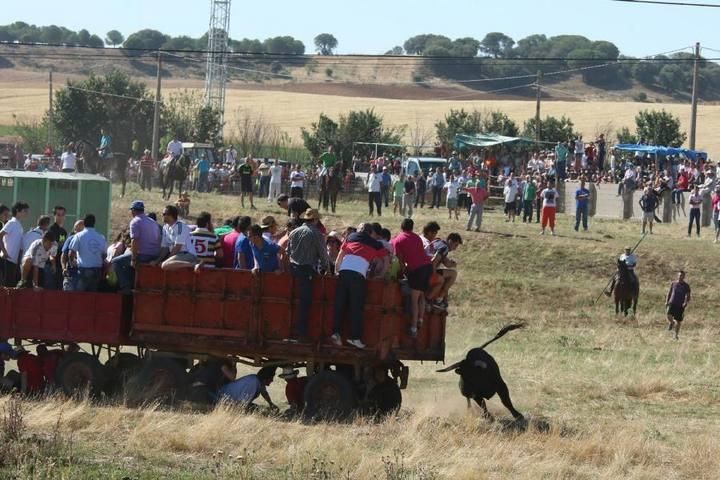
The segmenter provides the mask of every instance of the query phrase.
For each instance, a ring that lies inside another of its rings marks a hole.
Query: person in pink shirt
[[[249,228],[251,222],[249,217],[234,217],[231,224],[233,229],[228,233],[222,237],[222,243],[223,257],[218,266],[222,268],[233,268],[235,256],[235,244],[241,231]],[[245,220],[246,225],[242,229],[241,222]]]
[[[410,335],[416,339],[418,328],[422,325],[425,309],[425,292],[429,289],[430,278],[433,272],[431,260],[425,252],[421,238],[413,232],[414,224],[413,219],[404,219],[401,225],[402,232],[390,241],[401,266],[404,269],[411,292],[411,320]]]

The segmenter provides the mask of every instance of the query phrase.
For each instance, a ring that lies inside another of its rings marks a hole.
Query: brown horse
[[[332,167],[328,169],[327,174],[320,178],[319,191],[319,195],[318,210],[321,205],[326,212],[330,206],[331,212],[335,214],[338,194],[342,186],[342,178],[340,174],[336,173],[335,169]]]
[[[635,317],[639,293],[639,281],[634,280],[624,261],[618,259],[618,279],[614,291],[614,297],[616,316],[621,312],[627,316],[631,307],[633,315]]]
[[[169,200],[173,192],[174,186],[177,181],[178,185],[178,191],[182,193],[184,184],[188,177],[191,164],[191,160],[187,155],[183,154],[178,158],[169,158],[169,156],[162,160],[160,167],[160,177],[163,193],[163,199]]]

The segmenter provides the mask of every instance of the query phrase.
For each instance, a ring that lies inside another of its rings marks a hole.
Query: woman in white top
[[[447,190],[447,195],[446,200],[448,211],[448,218],[452,219],[453,211],[457,220],[459,220],[459,215],[458,200],[459,192],[461,185],[460,180],[450,173],[448,180],[444,186]]]
[[[61,158],[62,164],[62,172],[67,173],[74,173],[76,170],[76,156],[73,151],[74,147],[74,143],[69,143],[66,148],[66,151],[62,154]]]

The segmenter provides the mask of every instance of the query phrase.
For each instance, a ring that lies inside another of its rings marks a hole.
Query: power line
[[[627,3],[646,4],[662,5],[671,6],[682,6],[699,7],[720,8],[720,4],[695,3],[691,2],[668,1],[652,0],[612,0],[610,1]]]
[[[73,90],[102,95],[107,96],[132,100],[137,101],[141,101],[155,103],[155,99],[141,98],[109,93],[77,87],[68,85],[66,88]]]

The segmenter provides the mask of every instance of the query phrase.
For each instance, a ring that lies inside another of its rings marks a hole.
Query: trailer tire
[[[105,376],[107,380],[105,384],[105,392],[110,395],[122,392],[125,388],[129,380],[138,374],[142,366],[142,362],[138,356],[134,354],[126,352],[119,352],[108,360],[104,366]]]
[[[58,365],[55,376],[56,383],[66,395],[71,396],[82,394],[87,390],[91,397],[99,397],[105,384],[105,377],[102,366],[97,358],[87,353],[81,352],[76,352],[64,356]]]
[[[397,382],[388,376],[385,381],[373,387],[368,396],[374,414],[381,416],[385,416],[395,414],[401,408],[402,402],[402,394]]]
[[[176,360],[167,358],[158,358],[147,361],[140,372],[138,380],[140,390],[145,400],[151,401],[156,400],[166,403],[171,403],[176,400],[183,400],[187,392],[189,382],[187,372]]]
[[[349,417],[355,409],[357,402],[356,392],[351,382],[341,374],[331,371],[323,371],[311,377],[304,391],[304,398],[306,403],[305,414],[308,418],[322,420],[343,420]]]

